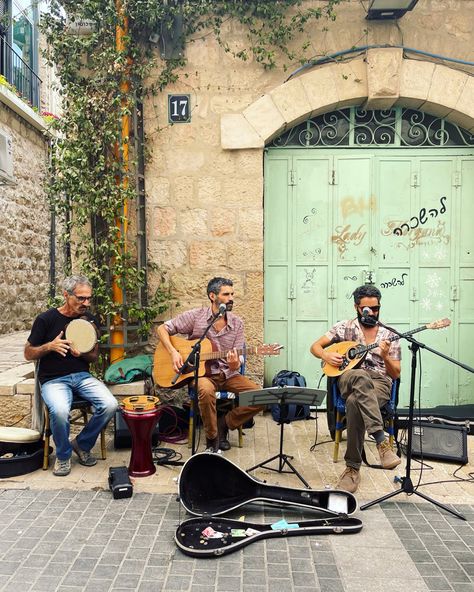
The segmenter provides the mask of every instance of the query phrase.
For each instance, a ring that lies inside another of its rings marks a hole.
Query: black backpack
[[[290,422],[295,420],[306,419],[310,418],[310,409],[309,405],[305,405],[292,403],[289,403],[281,406],[277,404],[271,405],[271,412],[273,420],[279,423],[284,422]],[[286,370],[280,370],[274,377],[272,381],[272,386],[275,387],[291,386],[302,387],[306,387],[306,381],[304,376],[297,372]]]

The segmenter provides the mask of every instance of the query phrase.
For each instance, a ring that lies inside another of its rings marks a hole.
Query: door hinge
[[[459,299],[458,290],[458,286],[451,286],[451,300],[456,301]]]
[[[411,294],[410,300],[413,301],[417,301],[418,299],[416,288],[413,288]]]
[[[337,180],[336,171],[334,168],[331,172],[329,181],[329,185],[335,185],[337,184]]]
[[[413,172],[411,175],[411,186],[416,188],[417,187],[419,186],[419,173],[417,172]]]
[[[335,293],[335,289],[334,285],[331,285],[330,288],[329,292],[328,299],[334,299],[336,298]]]
[[[288,298],[291,300],[295,299],[295,292],[294,285],[291,284],[289,287],[289,294]]]
[[[462,184],[462,174],[460,171],[456,171],[454,172],[453,173],[453,183],[452,183],[454,187],[460,187]]]
[[[288,185],[291,186],[295,186],[296,184],[296,175],[294,170],[290,170],[288,173]]]

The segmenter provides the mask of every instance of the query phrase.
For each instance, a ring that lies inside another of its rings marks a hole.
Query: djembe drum
[[[131,455],[128,469],[130,477],[144,477],[152,475],[157,471],[153,461],[152,448],[152,434],[155,427],[161,414],[160,403],[158,397],[150,396],[132,396],[124,399],[120,404],[122,414],[132,436],[132,442]]]

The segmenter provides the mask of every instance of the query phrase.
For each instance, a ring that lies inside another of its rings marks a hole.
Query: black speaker
[[[114,499],[118,499],[131,497],[133,493],[133,487],[130,480],[127,467],[123,466],[118,467],[109,467],[109,489],[111,490]]]
[[[458,462],[460,464],[466,464],[468,461],[467,444],[467,427],[437,424],[422,421],[414,424],[412,430],[412,457]]]
[[[114,448],[116,449],[131,448],[132,442],[131,434],[120,410],[117,410],[114,419]],[[156,446],[160,439],[159,434],[159,421],[152,432],[152,445]]]

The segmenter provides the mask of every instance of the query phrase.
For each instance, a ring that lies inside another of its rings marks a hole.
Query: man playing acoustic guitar
[[[198,379],[198,403],[206,438],[206,449],[211,452],[229,449],[228,430],[233,430],[242,425],[264,408],[260,406],[246,407],[235,407],[225,415],[217,417],[215,391],[227,390],[238,394],[245,391],[258,390],[259,386],[240,373],[241,360],[237,351],[244,349],[244,335],[243,322],[239,317],[232,313],[234,292],[232,280],[219,277],[215,277],[208,282],[207,293],[211,306],[189,310],[166,322],[158,328],[158,335],[162,344],[171,357],[173,369],[176,373],[183,365],[184,360],[181,354],[174,346],[170,337],[179,333],[192,340],[201,337],[212,318],[218,314],[221,306],[225,312],[215,320],[207,335],[215,351],[228,351],[225,358],[212,359],[206,363],[206,374]]]
[[[395,454],[385,436],[380,408],[389,401],[392,380],[399,378],[401,353],[399,340],[392,340],[395,334],[376,323],[379,316],[381,293],[374,285],[364,285],[357,288],[353,294],[357,318],[339,322],[312,344],[310,352],[335,370],[343,368],[344,358],[341,354],[333,351],[325,350],[329,345],[346,341],[353,341],[367,346],[378,342],[378,347],[368,352],[358,368],[353,368],[350,363],[338,378],[338,388],[346,403],[347,447],[345,456],[346,468],[340,478],[336,487],[352,493],[357,491],[360,481],[360,470],[365,431],[375,439],[383,469],[393,469],[401,462],[400,458]]]

